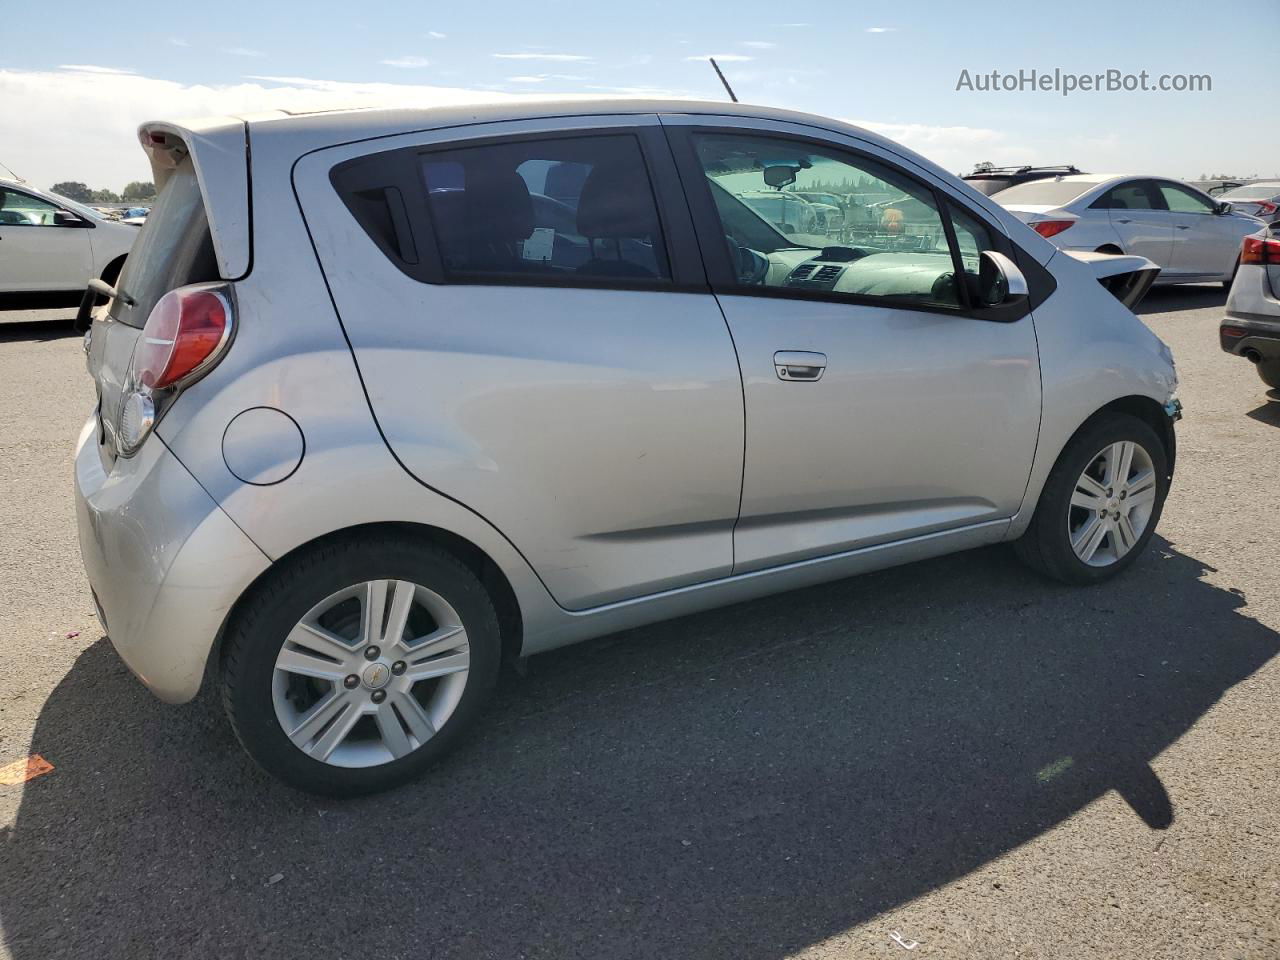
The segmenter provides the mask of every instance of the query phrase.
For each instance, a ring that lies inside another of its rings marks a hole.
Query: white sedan
[[[1031,181],[997,192],[991,198],[1064,250],[1131,254],[1145,257],[1161,267],[1156,284],[1220,281],[1229,286],[1238,264],[1242,240],[1263,226],[1257,218],[1234,212],[1230,203],[1216,201],[1190,186],[1164,178],[1081,174]]]
[[[0,178],[0,293],[17,293],[83,291],[91,279],[98,278],[113,284],[139,231],[138,227],[111,221],[90,208],[56,195],[35,189],[26,183]]]

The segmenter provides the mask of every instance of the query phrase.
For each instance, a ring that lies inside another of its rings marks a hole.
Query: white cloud
[[[169,44],[180,47],[189,47],[190,45],[186,39],[178,37],[171,37],[167,39]]]
[[[870,27],[866,28],[865,32],[875,34],[881,34],[891,32],[896,32],[897,28],[895,27],[877,27]]]
[[[909,148],[951,171],[969,171],[978,160],[991,160],[997,163],[1034,162],[1040,152],[1029,146],[1011,141],[1005,133],[989,128],[884,122],[868,120],[849,119],[844,121],[872,131]]]
[[[794,23],[787,23],[779,24],[780,27],[789,28],[805,28],[810,26],[812,24],[805,22],[796,22]]]
[[[757,49],[771,49],[777,46],[776,42],[764,41],[743,41],[741,46]]]
[[[427,32],[426,36],[431,39],[444,39],[447,35],[441,32],[436,31],[432,30]]]
[[[430,61],[424,57],[413,55],[381,60],[381,64],[393,67],[405,69],[411,69],[424,68],[430,65]]]
[[[225,54],[244,57],[261,57],[266,56],[264,52],[256,49],[240,46],[237,47],[223,48],[219,51]]]
[[[111,75],[135,75],[134,69],[112,67],[95,65],[75,64],[59,65],[58,69],[80,73],[85,73]]]
[[[185,84],[127,73],[74,70],[25,71],[0,67],[0,103],[22,103],[23,110],[0,110],[1,161],[40,187],[64,180],[80,180],[96,188],[120,189],[129,181],[151,179],[150,167],[136,140],[136,129],[143,121],[229,114],[285,108],[303,110],[366,106],[422,106],[475,103],[516,98],[516,94],[414,84],[380,83],[352,83],[300,77],[249,77],[243,82],[224,85]],[[59,123],[49,124],[48,117],[58,117]]]
[[[507,82],[511,83],[526,84],[535,84],[545,82],[547,76],[541,75],[522,75],[518,76],[506,77]]]
[[[704,61],[713,58],[720,62],[745,62],[753,60],[753,57],[739,54],[711,53],[702,55],[688,56],[684,58],[687,61]]]
[[[493,58],[512,60],[523,60],[557,62],[587,62],[593,58],[583,55],[552,53],[522,52],[520,53],[492,53]]]

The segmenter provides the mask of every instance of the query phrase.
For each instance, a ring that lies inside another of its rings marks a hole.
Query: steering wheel
[[[745,285],[763,285],[769,268],[769,260],[762,254],[746,246],[739,244],[732,236],[726,235],[726,238],[739,282]]]

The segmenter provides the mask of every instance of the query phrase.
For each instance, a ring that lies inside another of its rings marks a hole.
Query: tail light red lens
[[[1029,224],[1033,229],[1042,236],[1048,238],[1052,237],[1070,228],[1076,222],[1072,220],[1042,220]]]
[[[179,384],[210,364],[228,338],[232,321],[230,301],[220,290],[206,286],[178,288],[166,294],[156,303],[147,320],[133,359],[133,381],[154,390]]]
[[[1240,258],[1240,264],[1267,265],[1280,265],[1280,239],[1261,236],[1246,236],[1243,241]]]

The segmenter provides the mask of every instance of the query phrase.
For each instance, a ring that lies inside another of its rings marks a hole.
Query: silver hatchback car
[[[1173,472],[1176,375],[1170,351],[1127,308],[1150,284],[1155,268],[1141,257],[1071,257],[935,164],[872,133],[834,120],[736,104],[628,100],[259,116],[141,127],[160,193],[109,303],[95,312],[85,345],[100,399],[80,438],[75,467],[81,552],[105,628],[123,660],[163,701],[190,701],[208,676],[245,748],[267,771],[302,789],[344,795],[388,788],[423,770],[474,723],[504,660],[681,614],[963,549],[1010,540],[1034,568],[1068,583],[1096,584],[1132,563],[1153,535]],[[803,191],[828,182],[856,184],[848,204],[876,210],[825,245],[783,232],[752,208],[761,191]]]

